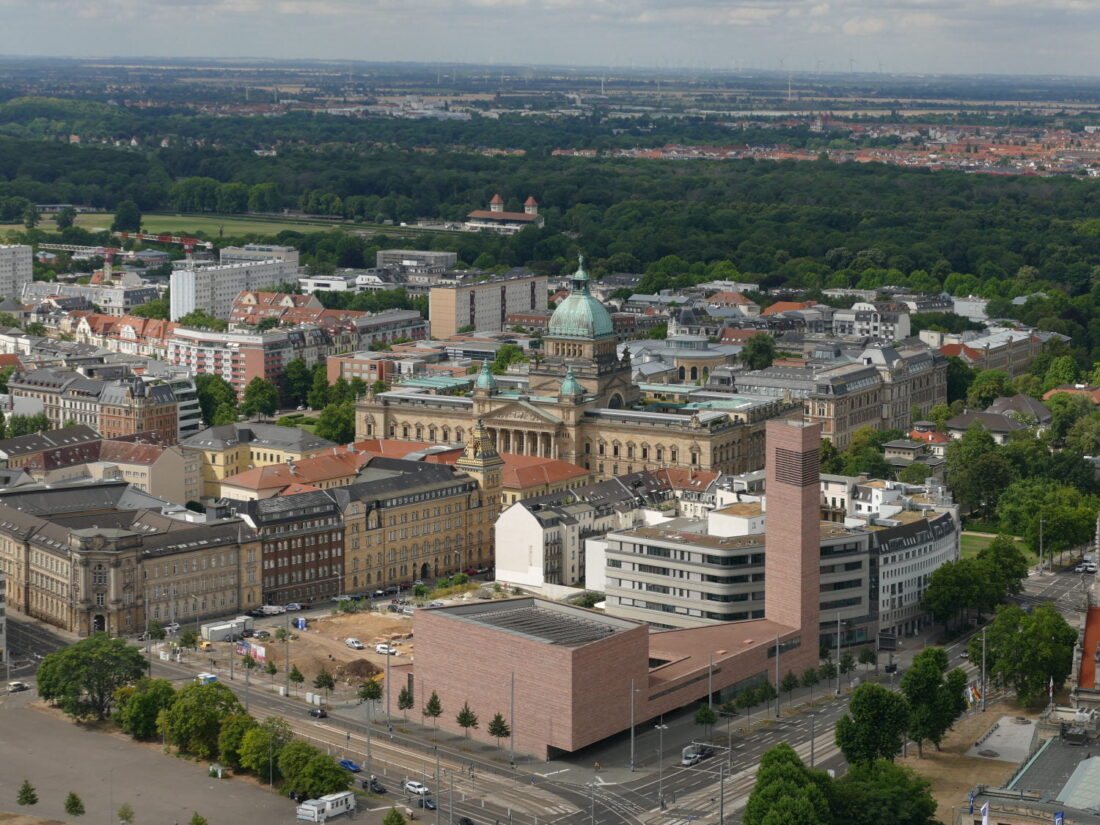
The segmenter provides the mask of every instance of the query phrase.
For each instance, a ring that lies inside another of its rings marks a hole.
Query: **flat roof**
[[[578,647],[645,625],[641,623],[607,616],[598,612],[566,604],[530,597],[428,609],[433,613],[440,613],[457,620],[478,624],[546,643],[567,647]]]

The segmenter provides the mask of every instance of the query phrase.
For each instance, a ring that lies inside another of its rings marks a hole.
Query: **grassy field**
[[[216,241],[220,237],[234,237],[253,234],[272,236],[286,230],[304,233],[323,232],[336,228],[410,237],[437,230],[363,223],[333,222],[255,217],[235,215],[149,213],[142,216],[144,231],[159,234],[193,235]],[[106,231],[114,217],[111,213],[80,213],[76,219],[76,225],[90,231]],[[26,231],[22,223],[0,224],[0,236]],[[53,221],[46,216],[39,225],[39,229],[49,232],[54,229]]]
[[[991,543],[994,537],[990,535],[971,535],[965,534],[961,536],[961,558],[967,558],[976,556],[979,551],[983,549]],[[1029,564],[1033,564],[1037,563],[1037,558],[1035,554],[1029,550],[1022,541],[1016,540],[1016,545],[1021,551],[1027,559]]]

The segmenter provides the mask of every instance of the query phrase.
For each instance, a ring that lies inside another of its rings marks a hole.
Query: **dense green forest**
[[[523,156],[493,157],[467,152],[425,152],[391,147],[453,142],[457,131],[482,127],[514,131],[525,140],[554,142],[565,134],[611,135],[606,122],[472,122],[362,121],[313,115],[272,118],[207,118],[137,112],[90,102],[17,100],[0,106],[0,126],[48,133],[71,124],[66,118],[102,119],[103,130],[157,128],[174,118],[197,135],[210,125],[221,135],[245,129],[263,137],[295,138],[271,158],[231,145],[118,148],[72,145],[54,140],[0,136],[0,222],[21,222],[30,203],[69,202],[111,209],[131,199],[144,211],[234,213],[296,210],[367,223],[413,222],[420,218],[459,219],[500,192],[515,211],[529,194],[538,198],[547,226],[510,237],[438,232],[417,237],[419,246],[457,251],[463,263],[495,270],[523,264],[549,273],[561,272],[583,249],[597,277],[613,271],[645,272],[642,291],[682,286],[717,277],[742,278],[765,288],[790,291],[883,286],[992,298],[991,311],[1071,335],[1081,367],[1090,366],[1100,348],[1100,184],[1090,179],[971,175],[870,164],[722,161],[658,162],[645,160],[555,157],[536,147]],[[276,239],[301,247],[304,262],[319,267],[370,265],[376,248],[410,243],[408,238],[364,237],[336,230],[306,235],[283,231]],[[313,139],[336,131],[354,133],[354,145],[320,145]],[[65,237],[78,244],[87,233],[69,228]],[[1044,294],[1016,307],[1012,297]],[[696,126],[680,123],[679,135]]]

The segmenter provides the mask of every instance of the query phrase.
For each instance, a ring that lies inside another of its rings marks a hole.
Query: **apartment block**
[[[376,266],[380,269],[392,269],[404,274],[433,274],[438,275],[445,272],[457,263],[458,256],[456,252],[398,249],[378,250],[376,257]]]
[[[219,262],[223,265],[244,264],[276,261],[280,261],[299,267],[299,252],[295,247],[282,245],[260,244],[247,244],[242,247],[231,246],[222,248],[219,252]]]
[[[26,303],[37,303],[54,296],[83,298],[100,309],[102,314],[118,317],[129,315],[135,307],[143,305],[160,297],[160,290],[155,286],[137,283],[133,284],[63,284],[52,282],[28,282],[22,288],[22,300]]]
[[[459,329],[470,327],[478,331],[498,331],[504,329],[507,317],[511,314],[546,308],[548,279],[524,269],[513,274],[494,277],[487,280],[466,280],[433,286],[429,294],[430,305],[429,314],[432,336],[443,339],[454,335]]]
[[[0,245],[0,297],[18,301],[22,298],[24,286],[33,282],[33,253],[30,245]]]
[[[148,383],[136,376],[108,380],[88,377],[74,370],[56,369],[38,369],[13,374],[9,380],[9,391],[12,396],[37,399],[43,404],[45,414],[55,429],[72,422],[93,428],[107,438],[143,433],[154,434],[166,443],[174,443],[179,437],[179,402],[172,388],[164,382]]]
[[[260,261],[178,270],[172,273],[170,283],[170,319],[174,321],[195,310],[203,310],[214,318],[228,319],[234,301],[239,293],[250,290],[258,290],[285,282],[295,282],[297,277],[297,265],[283,260],[265,260]]]
[[[194,374],[214,374],[224,378],[240,395],[253,378],[258,377],[277,382],[281,377],[287,363],[298,358],[311,367],[326,357],[330,347],[329,338],[321,328],[312,324],[286,329],[274,329],[261,332],[217,332],[212,330],[177,327],[169,340],[165,359],[168,363],[186,368]]]

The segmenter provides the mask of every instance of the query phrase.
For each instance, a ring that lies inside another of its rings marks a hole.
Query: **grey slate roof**
[[[273,424],[246,422],[228,424],[210,427],[182,441],[183,446],[205,449],[224,449],[241,444],[249,444],[297,452],[306,452],[338,446],[333,442],[319,437],[296,427],[285,427]]]
[[[9,458],[35,453],[58,447],[71,446],[101,439],[100,433],[85,425],[77,425],[48,431],[43,433],[33,434],[0,440],[0,457]]]

